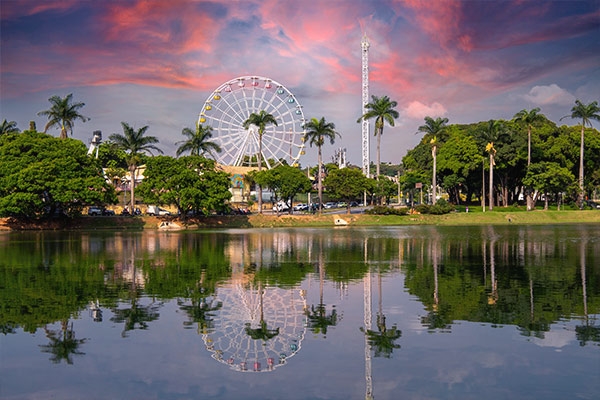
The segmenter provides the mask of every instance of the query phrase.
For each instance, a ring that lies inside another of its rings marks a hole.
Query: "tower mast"
[[[369,101],[369,82],[368,59],[369,42],[365,33],[361,41],[362,67],[362,109],[361,116],[365,111],[365,106]],[[364,175],[368,177],[370,176],[369,142],[369,123],[366,119],[362,119],[361,127],[362,129],[362,170]]]

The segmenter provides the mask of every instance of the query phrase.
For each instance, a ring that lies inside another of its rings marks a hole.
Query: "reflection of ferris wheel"
[[[205,102],[199,117],[199,123],[214,128],[212,141],[222,147],[222,152],[216,154],[216,161],[224,165],[243,166],[257,166],[259,146],[259,136],[257,126],[251,125],[247,130],[242,126],[252,113],[258,113],[263,110],[274,116],[278,125],[267,125],[262,137],[262,150],[263,164],[270,168],[284,161],[293,166],[297,164],[299,157],[304,154],[304,126],[305,120],[302,108],[293,94],[281,84],[268,78],[255,76],[243,76],[224,83],[211,94]]]
[[[237,283],[218,288],[215,300],[222,304],[221,308],[213,312],[214,327],[202,335],[206,348],[212,353],[211,357],[233,369],[242,372],[267,372],[286,364],[287,360],[300,350],[307,324],[306,313],[306,294],[304,290],[269,287],[258,289],[252,289]]]

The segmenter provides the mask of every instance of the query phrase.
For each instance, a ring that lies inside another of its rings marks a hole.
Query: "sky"
[[[396,101],[399,115],[394,127],[386,126],[382,137],[381,161],[397,164],[422,137],[416,133],[425,116],[449,118],[449,123],[471,123],[493,119],[511,119],[519,110],[540,107],[543,114],[558,124],[576,125],[579,121],[559,118],[569,114],[576,98],[586,103],[600,100],[600,0],[572,1],[515,0],[344,0],[216,0],[212,1],[160,0],[1,0],[0,5],[0,120],[16,121],[21,130],[27,129],[32,119],[42,131],[48,119],[36,113],[50,108],[49,97],[73,94],[74,101],[86,103],[80,112],[91,120],[75,123],[73,137],[89,144],[94,130],[101,130],[105,138],[114,133],[122,133],[121,121],[137,128],[148,125],[147,133],[160,139],[159,147],[168,155],[174,155],[184,127],[194,127],[205,101],[217,87],[236,77],[253,75],[271,78],[287,87],[301,104],[306,118],[322,118],[334,123],[341,137],[323,147],[323,157],[327,163],[338,148],[345,148],[348,162],[361,167],[361,127],[357,120],[363,112],[361,96],[361,40],[365,34],[369,41],[369,95],[387,96]],[[316,164],[317,149],[308,147],[300,161],[303,166]],[[376,160],[376,139],[370,134],[370,161]],[[59,128],[47,131],[58,137]]]

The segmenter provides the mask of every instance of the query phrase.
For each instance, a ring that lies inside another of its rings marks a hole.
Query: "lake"
[[[0,399],[494,399],[597,399],[600,393],[600,225],[581,224],[547,226],[489,226],[443,227],[429,226],[219,230],[192,232],[118,232],[110,231],[1,233],[0,243]]]

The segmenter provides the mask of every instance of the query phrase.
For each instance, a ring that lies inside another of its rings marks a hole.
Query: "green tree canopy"
[[[208,215],[214,211],[224,211],[227,203],[231,196],[229,189],[230,179],[228,173],[215,170],[215,162],[200,156],[189,156],[178,158],[166,156],[158,156],[147,159],[145,177],[138,189],[145,203],[170,204],[176,205],[181,215],[186,215],[188,211],[195,211]]]
[[[286,165],[280,165],[270,170],[265,170],[254,174],[255,181],[261,186],[267,187],[275,193],[275,198],[284,200],[290,207],[292,199],[299,193],[305,193],[310,191],[312,185],[309,179],[300,169]],[[292,206],[288,212],[292,213]]]
[[[1,216],[18,216],[37,217],[55,214],[58,209],[70,215],[78,215],[84,206],[95,204],[116,203],[116,198],[113,187],[106,182],[99,164],[94,158],[88,156],[86,147],[81,141],[72,139],[61,140],[43,133],[26,131],[20,134],[7,134],[0,137],[0,211]]]
[[[326,178],[324,184],[331,197],[332,198],[345,201],[348,203],[360,197],[364,191],[368,189],[370,185],[368,178],[363,175],[361,170],[353,168],[333,169]]]

